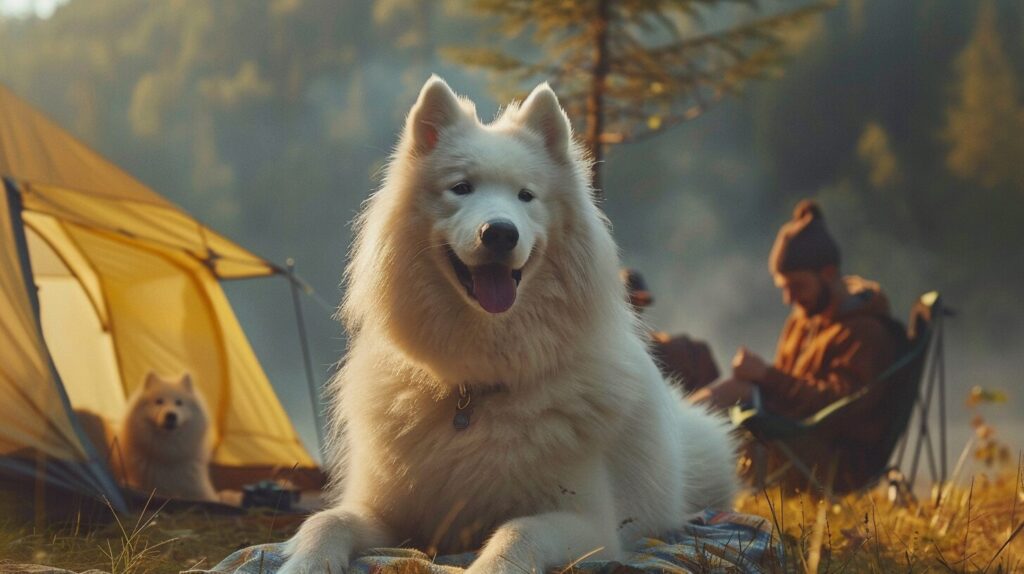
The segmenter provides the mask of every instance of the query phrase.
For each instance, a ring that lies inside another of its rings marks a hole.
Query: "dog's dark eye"
[[[524,202],[529,202],[533,200],[535,196],[532,192],[526,189],[521,189],[518,194],[518,199]]]
[[[457,195],[467,195],[473,191],[472,185],[469,183],[464,181],[458,183],[450,189],[451,191]]]
[[[175,400],[175,405],[180,407],[181,406],[183,405],[183,401],[179,399]]]
[[[163,405],[164,403],[164,399],[162,398],[158,398],[155,400],[155,404],[158,405]]]

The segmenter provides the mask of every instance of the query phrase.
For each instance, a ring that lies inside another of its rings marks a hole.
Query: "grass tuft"
[[[948,572],[958,574],[968,572],[1024,573],[1024,511],[1024,468],[1019,460],[1016,470],[1008,469],[991,477],[984,473],[976,474],[967,485],[948,485],[933,490],[933,498],[897,505],[890,502],[885,487],[864,494],[850,495],[829,504],[813,494],[801,493],[786,497],[779,490],[743,494],[737,503],[739,511],[769,517],[775,534],[781,537],[786,555],[799,558],[787,562],[782,556],[772,562],[769,572],[820,572],[824,573],[855,572]],[[798,516],[798,521],[787,524],[779,517]],[[815,508],[816,512],[804,514],[804,508]]]

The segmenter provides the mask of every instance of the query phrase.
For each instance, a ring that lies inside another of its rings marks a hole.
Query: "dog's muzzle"
[[[161,428],[167,430],[171,430],[175,429],[178,425],[178,417],[176,413],[171,412],[165,414],[161,422]]]
[[[484,310],[493,314],[503,313],[512,307],[516,299],[517,289],[522,277],[522,269],[513,269],[504,263],[491,263],[470,267],[461,260],[449,245],[445,250],[457,278],[465,289],[468,296],[477,301]],[[508,238],[500,240],[507,242]]]

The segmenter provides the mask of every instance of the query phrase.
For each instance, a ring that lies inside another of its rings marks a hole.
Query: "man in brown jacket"
[[[839,272],[840,251],[827,229],[819,205],[805,199],[797,205],[792,219],[781,228],[770,255],[769,265],[775,284],[782,292],[783,301],[793,309],[782,330],[773,365],[742,346],[733,358],[733,377],[715,383],[691,396],[691,400],[725,408],[738,401],[748,400],[754,387],[760,390],[764,406],[770,412],[796,419],[806,417],[877,380],[906,348],[906,339],[899,324],[890,317],[888,301],[877,284],[854,276],[843,277]],[[846,416],[816,438],[819,445],[801,445],[816,451],[812,456],[840,455],[840,480],[848,486],[867,479],[863,474],[885,463],[876,459],[889,456],[877,444],[886,431],[889,416],[885,409],[864,404],[855,409],[855,416]]]

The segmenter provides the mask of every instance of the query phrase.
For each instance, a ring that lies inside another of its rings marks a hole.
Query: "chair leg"
[[[942,326],[943,320],[941,316],[938,320],[937,333],[938,370],[939,414],[939,443],[938,447],[941,461],[940,470],[940,486],[949,478],[947,472],[947,440],[946,395],[946,382],[944,344],[944,334]]]
[[[887,498],[893,505],[901,507],[906,507],[916,500],[913,490],[899,467],[895,466],[888,468],[883,479],[886,485]]]
[[[918,420],[917,437],[911,461],[911,469],[908,480],[913,484],[916,480],[919,463],[927,440],[930,444],[929,436],[930,432],[929,425],[930,409],[937,378],[937,372],[934,351],[932,351],[924,364],[922,373],[923,387],[923,393],[919,392],[917,399]],[[936,472],[933,453],[930,445],[927,450],[932,477],[934,482]],[[935,342],[933,339],[932,348],[934,349]]]

